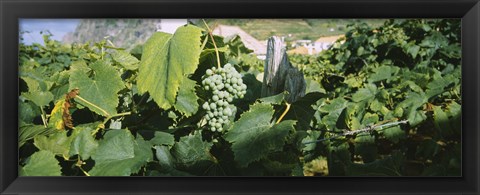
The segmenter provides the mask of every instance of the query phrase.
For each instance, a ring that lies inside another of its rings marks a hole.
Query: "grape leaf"
[[[302,143],[308,143],[310,144],[304,144],[301,149],[305,152],[312,151],[316,148],[317,143],[311,143],[310,142],[318,140],[318,139],[322,132],[318,131],[307,130],[307,135],[306,137],[302,139]]]
[[[31,91],[46,91],[47,89],[47,88],[46,84],[33,78],[25,76],[21,76],[23,77],[19,77],[27,84],[28,89]]]
[[[358,90],[354,95],[353,93],[352,99],[354,102],[358,102],[366,100],[370,100],[374,98],[378,91],[377,92],[377,88],[375,84],[366,84],[365,88],[362,88]]]
[[[21,70],[20,74],[21,76],[22,74],[21,79],[25,81],[28,87],[29,91],[48,91],[51,87],[53,84],[54,83],[47,80],[46,80],[42,74],[38,72],[26,71],[28,72],[24,71]]]
[[[406,99],[397,105],[400,107],[405,110],[404,115],[406,115],[408,118],[409,123],[412,127],[417,125],[424,121],[427,118],[424,111],[420,110],[416,110],[420,107],[427,102],[428,102],[428,100],[424,93],[420,93],[410,92],[409,94],[408,92]]]
[[[392,68],[389,66],[381,66],[379,67],[374,69],[374,71],[375,73],[371,75],[370,76],[368,79],[369,82],[375,82],[383,80],[390,78],[393,72]]]
[[[420,46],[416,45],[413,44],[415,43],[409,43],[406,48],[406,52],[412,56],[412,58],[416,58],[417,55],[420,49]]]
[[[156,32],[149,38],[145,44],[139,68],[139,73],[137,82],[140,93],[148,92],[160,108],[167,109],[174,105],[176,95],[183,82],[186,75],[194,73],[198,66],[200,53],[200,43],[201,29],[191,25],[179,27],[173,35],[161,32]]]
[[[50,127],[54,128],[58,130],[62,130],[65,129],[64,126],[63,116],[64,110],[65,99],[60,99],[60,100],[56,102],[54,107],[52,111],[51,110],[50,118],[48,122],[48,127]]]
[[[97,61],[90,65],[94,73],[93,79],[91,78],[84,72],[79,70],[72,72],[69,81],[70,83],[68,91],[78,88],[79,90],[79,96],[89,102],[79,101],[80,103],[96,113],[103,116],[110,116],[116,114],[116,107],[118,106],[119,100],[117,94],[120,90],[124,88],[124,85],[120,76],[113,66],[106,62],[102,61]],[[76,98],[75,101],[81,98]]]
[[[48,91],[44,92],[45,91],[29,91],[31,92],[23,93],[22,92],[22,96],[36,104],[37,106],[42,107],[46,106],[47,105],[52,101],[54,97],[52,93]]]
[[[444,112],[440,106],[434,106],[433,111],[434,123],[436,128],[439,132],[441,136],[445,137],[449,135],[452,131],[451,122],[448,117],[447,113]]]
[[[335,98],[328,103],[330,104],[323,105],[318,108],[319,111],[325,113],[329,113],[326,115],[321,119],[323,124],[329,129],[332,130],[336,125],[337,121],[344,109],[348,106],[348,102],[345,99],[341,98]]]
[[[102,163],[111,161],[129,159],[135,157],[134,150],[134,139],[132,134],[127,130],[111,130],[106,133],[104,138],[99,144],[96,154],[92,156],[96,163]]]
[[[139,171],[141,167],[153,159],[153,155],[150,143],[144,141],[142,137],[138,135],[136,140],[134,139],[132,134],[127,130],[120,129],[122,130],[111,130],[106,133],[104,137],[104,140],[100,141],[97,151],[92,157],[95,162],[95,166],[90,170],[89,174],[93,176],[128,176]]]
[[[32,103],[31,102],[27,102],[19,101],[19,109],[18,114],[19,116],[19,120],[24,122],[27,123],[33,123],[34,118],[40,115],[40,109]]]
[[[259,101],[270,104],[278,105],[282,104],[285,100],[287,96],[288,92],[286,91],[282,92],[284,93],[279,93],[279,94],[266,97],[260,98]]]
[[[85,61],[83,60],[78,60],[80,61],[75,61],[71,63],[70,68],[70,70],[71,72],[76,71],[81,71],[85,73],[86,73],[91,70],[87,65]]]
[[[239,120],[235,122],[225,135],[225,139],[231,143],[235,158],[241,167],[245,167],[252,162],[262,159],[272,152],[278,151],[282,150],[283,145],[284,145],[289,132],[294,131],[294,127],[295,121],[289,120],[273,125],[270,122],[272,118],[274,111],[272,106],[267,104],[256,104],[251,107],[249,111],[242,114]]]
[[[328,104],[320,106],[318,110],[321,112],[326,113],[338,112],[339,113],[345,108],[347,107],[348,101],[347,101],[343,98],[336,98],[332,100],[328,103]]]
[[[367,112],[364,116],[362,120],[362,123],[364,126],[368,125],[372,125],[376,124],[379,120],[379,116],[376,114],[371,113]]]
[[[175,142],[174,137],[173,135],[165,132],[157,131],[154,133],[154,137],[149,141],[152,145],[160,145],[173,146]]]
[[[93,129],[88,127],[75,127],[77,128],[73,131],[78,131],[74,134],[77,134],[71,143],[69,154],[72,156],[76,154],[80,155],[84,160],[88,159],[95,151],[98,147],[98,144],[94,138],[91,134],[91,133]]]
[[[416,126],[422,122],[427,119],[427,117],[425,113],[425,111],[417,110],[419,111],[415,110],[411,112],[410,113],[408,116],[408,120],[409,124],[413,127]]]
[[[429,98],[433,97],[442,93],[446,91],[443,89],[454,82],[453,80],[448,80],[440,76],[436,78],[427,84],[427,89],[425,92],[426,96]]]
[[[388,139],[394,142],[395,143],[399,143],[397,142],[401,139],[404,139],[406,135],[404,131],[398,126],[393,126],[395,127],[390,127],[386,129],[379,131],[383,131],[384,136]]]
[[[308,78],[304,79],[306,80],[306,85],[307,85],[306,89],[305,94],[311,93],[313,92],[326,93],[325,89],[316,81],[312,79]]]
[[[179,142],[175,143],[171,150],[171,154],[175,157],[176,163],[179,167],[188,168],[193,166],[202,161],[209,161],[214,162],[216,161],[213,156],[210,152],[210,150],[213,144],[206,142],[202,141],[201,133],[196,132],[195,134],[186,136],[180,138]]]
[[[452,130],[459,131],[460,131],[461,127],[461,105],[455,102],[453,102],[447,106],[447,111],[446,111],[448,116],[451,117],[450,122],[451,120],[451,124]]]
[[[195,90],[196,82],[192,80],[185,78],[182,84],[183,85],[179,89],[177,100],[175,104],[175,108],[187,117],[188,117],[197,112],[198,110],[198,106],[199,106],[197,101],[199,97],[195,94]]]
[[[298,121],[296,125],[296,129],[299,130],[306,130],[310,129],[310,124],[312,120],[314,117],[315,111],[312,106],[312,104],[316,104],[314,103],[325,95],[324,94],[317,92],[312,92],[314,93],[309,93],[305,95],[306,96],[300,98],[295,102],[291,104],[291,107],[285,117],[285,120],[294,120]]]
[[[166,146],[158,145],[154,147],[156,152],[155,154],[158,160],[160,165],[163,167],[173,167],[174,163],[174,159],[169,150],[168,146]]]
[[[52,153],[61,155],[66,159],[68,159],[69,155],[70,145],[72,140],[70,136],[69,138],[66,131],[62,131],[51,135],[47,137],[48,136],[42,135],[38,135],[34,137],[34,145],[41,150],[46,150],[52,152]]]
[[[354,141],[356,142],[354,143],[370,144],[376,143],[375,142],[375,138],[370,134],[366,132],[364,132],[357,134]]]
[[[55,129],[47,127],[46,129],[43,125],[24,125],[26,126],[21,126],[19,129],[19,134],[18,141],[19,145],[18,146],[20,147],[27,141],[34,138],[35,136],[40,135],[49,135],[54,133],[57,132]]]
[[[117,50],[112,54],[112,58],[127,70],[134,70],[138,69],[139,60],[132,55],[126,51],[121,50]]]
[[[19,174],[21,176],[60,176],[61,174],[61,168],[58,161],[55,159],[55,155],[51,152],[42,150],[37,152],[30,156],[28,160],[26,161],[26,165],[22,167],[20,167]]]

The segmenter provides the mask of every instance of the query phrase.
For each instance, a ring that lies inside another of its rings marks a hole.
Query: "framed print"
[[[480,3],[476,0],[454,1],[275,1],[108,1],[6,1],[1,2],[1,65],[0,190],[5,194],[55,193],[66,194],[124,193],[133,194],[152,193],[265,194],[269,193],[290,194],[304,193],[315,194],[479,194],[478,96]]]

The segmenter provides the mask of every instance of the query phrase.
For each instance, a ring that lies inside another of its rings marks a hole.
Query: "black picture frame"
[[[138,1],[130,0],[125,1],[95,0],[0,0],[0,52],[0,109],[0,193],[5,194],[132,194],[190,194],[194,193],[211,194],[241,194],[245,193],[260,194],[276,193],[283,194],[391,194],[479,194],[480,156],[479,118],[480,82],[480,0],[310,0],[295,1],[291,0],[245,0],[235,1],[203,0],[199,1],[189,0]],[[18,113],[18,32],[20,18],[462,18],[462,177],[18,177],[18,149],[17,145],[18,129],[17,119]]]

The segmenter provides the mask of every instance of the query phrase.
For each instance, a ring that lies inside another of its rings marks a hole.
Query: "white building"
[[[312,51],[312,55],[314,49],[316,53],[322,52],[320,51],[328,49],[333,43],[334,43],[339,39],[344,37],[344,35],[339,35],[335,36],[332,36],[322,37],[316,40],[311,46],[307,47],[308,48],[310,47]]]
[[[263,43],[244,31],[240,28],[236,26],[218,25],[213,31],[212,33],[219,36],[225,37],[229,37],[237,35],[239,36],[245,46],[250,49],[254,51],[252,52],[260,59],[265,59],[267,48],[266,44]]]

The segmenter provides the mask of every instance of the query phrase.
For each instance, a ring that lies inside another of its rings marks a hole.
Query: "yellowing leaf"
[[[64,124],[62,116],[64,111],[64,109],[65,99],[61,99],[55,103],[55,107],[53,109],[51,113],[50,119],[48,123],[48,126],[54,128],[58,130],[63,130],[64,128]]]

